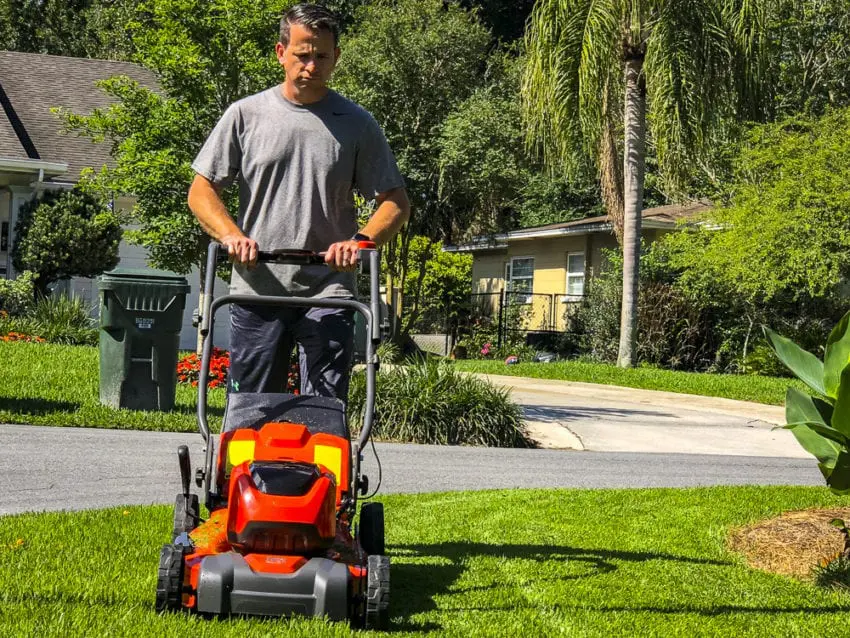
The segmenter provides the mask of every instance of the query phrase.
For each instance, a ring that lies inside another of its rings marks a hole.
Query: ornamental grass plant
[[[379,373],[377,379],[377,390],[375,435],[378,439],[445,445],[478,445],[494,447],[533,447],[533,443],[527,436],[523,426],[520,407],[511,401],[507,390],[501,389],[484,380],[460,373],[448,363],[418,359]],[[361,423],[365,400],[365,374],[357,373],[352,376],[348,407],[350,422],[356,425]]]
[[[27,335],[37,341],[36,336],[46,342],[69,345],[98,345],[98,330],[89,305],[80,299],[72,299],[64,295],[37,299],[23,314],[0,316],[0,336],[15,333]]]

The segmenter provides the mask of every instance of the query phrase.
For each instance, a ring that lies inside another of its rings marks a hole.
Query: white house
[[[95,86],[96,81],[119,75],[125,75],[148,87],[155,88],[159,86],[153,73],[134,63],[4,51],[0,51],[0,277],[15,278],[11,254],[18,211],[24,203],[45,190],[73,188],[85,167],[100,168],[114,165],[107,143],[96,144],[87,138],[66,134],[59,119],[50,109],[60,107],[79,114],[89,114],[93,109],[108,107],[112,98]],[[192,309],[198,306],[198,274],[194,272],[186,276],[192,289],[186,303],[181,340],[181,348],[194,349],[197,335],[191,324]],[[121,242],[119,267],[147,268],[147,256],[144,248]],[[96,281],[78,278],[64,284],[70,295],[81,297],[97,306],[98,294]],[[116,194],[114,201],[116,209],[130,210],[134,201],[131,194]],[[217,330],[216,343],[227,348],[227,330]],[[220,329],[226,326],[223,310],[219,313]],[[217,294],[226,292],[226,285],[218,281]]]

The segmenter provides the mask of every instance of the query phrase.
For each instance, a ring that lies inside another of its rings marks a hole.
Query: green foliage
[[[796,113],[823,114],[827,109],[850,106],[850,13],[846,0],[780,0],[770,16],[770,30],[771,46],[774,52],[770,72],[774,79],[771,83],[774,95],[773,110],[780,116],[788,116]]]
[[[444,3],[439,0],[401,0],[392,3],[380,0],[363,6],[356,12],[356,23],[341,42],[342,56],[332,81],[336,89],[371,112],[383,128],[405,177],[414,211],[411,222],[412,233],[436,239],[453,224],[445,217],[450,213],[439,206],[437,187],[439,171],[439,137],[444,121],[451,112],[479,86],[490,39],[489,33],[476,19],[453,3]]]
[[[799,300],[806,297],[823,298],[841,295],[840,287],[850,271],[850,192],[846,186],[850,181],[850,108],[816,119],[794,117],[778,123],[753,128],[736,162],[737,168],[730,207],[713,210],[706,217],[707,225],[667,236],[673,264],[683,270],[683,285],[692,288],[720,285],[752,301]]]
[[[35,291],[35,275],[30,271],[25,271],[18,274],[15,279],[0,278],[0,309],[9,315],[21,315],[26,313],[33,304]]]
[[[523,86],[523,109],[527,120],[530,141],[540,148],[549,166],[573,175],[602,167],[602,131],[613,130],[622,137],[624,93],[623,70],[627,54],[642,61],[647,97],[647,122],[656,153],[660,173],[673,186],[681,184],[702,159],[710,158],[715,145],[726,136],[729,118],[758,116],[764,82],[760,69],[764,48],[763,18],[764,2],[724,1],[722,10],[712,4],[677,0],[630,2],[575,0],[543,0],[536,3],[526,31],[527,64]]]
[[[205,261],[207,238],[188,209],[185,195],[194,176],[190,164],[226,106],[236,100],[280,82],[281,72],[274,54],[281,11],[295,2],[287,0],[217,0],[210,2],[203,0],[143,0],[127,27],[135,45],[134,60],[156,72],[162,91],[158,93],[124,78],[113,78],[100,85],[117,103],[88,115],[62,113],[71,130],[111,143],[117,167],[90,178],[90,188],[103,192],[133,193],[138,200],[132,214],[140,229],[127,235],[130,240],[148,247],[152,266],[183,273]],[[231,212],[236,213],[235,192],[225,196]]]
[[[35,274],[35,288],[44,295],[50,283],[75,276],[92,277],[116,266],[118,262],[118,248],[122,232],[118,217],[90,195],[76,189],[71,191],[49,191],[40,197],[28,202],[21,208],[15,230],[15,243],[12,250],[12,257],[15,268],[20,271],[29,270]]]
[[[850,494],[850,312],[836,325],[828,340],[824,362],[791,341],[766,328],[767,335],[778,356],[786,366],[815,393],[810,395],[793,388],[788,389],[786,397],[786,428],[791,430],[803,448],[818,459],[818,466],[832,491],[838,494]]]
[[[98,330],[94,321],[91,307],[79,299],[70,299],[64,295],[39,298],[25,315],[0,319],[0,334],[15,332],[41,338],[50,343],[70,345],[98,345]]]
[[[0,49],[77,57],[91,57],[105,59],[122,58],[128,54],[131,47],[124,28],[128,14],[132,12],[136,0],[42,0],[37,2],[32,0],[0,0]]]
[[[446,322],[456,319],[459,308],[468,301],[471,276],[472,256],[468,254],[444,252],[439,245],[422,236],[415,236],[410,242],[404,287],[407,292],[404,309],[405,332],[440,332],[444,330]]]
[[[568,182],[543,170],[538,159],[528,152],[523,142],[519,76],[523,61],[510,55],[491,54],[488,70],[489,83],[475,92],[455,109],[446,119],[440,138],[440,191],[447,206],[466,213],[473,223],[457,230],[461,238],[468,238],[472,235],[565,221],[586,216],[600,210],[597,190],[593,182]]]
[[[450,364],[424,360],[417,360],[378,375],[375,436],[380,439],[443,445],[480,445],[494,447],[529,447],[534,446],[525,434],[519,407],[510,400],[508,392],[478,378],[457,372]],[[348,407],[351,423],[361,422],[365,398],[365,376],[358,372],[352,378]]]
[[[712,313],[704,300],[689,296],[674,283],[674,274],[670,269],[664,252],[655,244],[643,251],[641,258],[641,282],[638,301],[638,327],[636,347],[638,362],[685,370],[706,369],[712,364],[717,343],[712,332]],[[616,252],[605,252],[607,266],[590,282],[587,295],[570,321],[570,330],[579,333],[579,347],[582,352],[597,361],[615,361],[618,353],[622,283],[622,257]]]
[[[534,350],[525,344],[525,331],[521,329],[530,314],[530,308],[527,304],[514,302],[509,297],[503,311],[503,323],[505,327],[501,336],[501,345],[499,345],[499,317],[492,315],[491,309],[465,308],[470,316],[460,316],[462,327],[459,332],[455,350],[458,358],[481,359],[492,359],[503,361],[509,356],[516,356],[525,361],[529,361],[534,356]]]
[[[831,559],[813,567],[813,579],[815,584],[822,588],[839,590],[844,591],[850,589],[850,557],[839,554]]]

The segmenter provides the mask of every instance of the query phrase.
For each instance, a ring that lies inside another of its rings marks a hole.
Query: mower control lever
[[[178,458],[182,484],[183,494],[188,500],[190,490],[191,467],[188,448],[185,444],[178,447]]]

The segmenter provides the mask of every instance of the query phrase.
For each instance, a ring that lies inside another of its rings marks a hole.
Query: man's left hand
[[[334,270],[341,271],[352,271],[356,269],[359,261],[359,243],[355,240],[348,240],[346,241],[336,242],[329,247],[325,255],[325,263]]]

